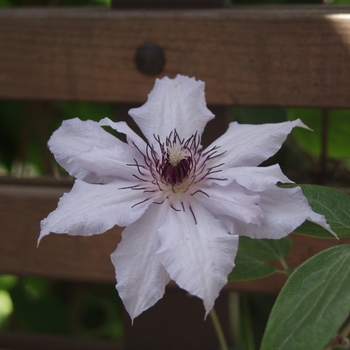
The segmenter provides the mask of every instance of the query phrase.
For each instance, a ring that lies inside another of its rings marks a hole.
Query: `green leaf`
[[[346,318],[350,310],[350,245],[341,245],[326,250],[316,255],[304,263],[295,270],[286,283],[279,295],[270,316],[262,343],[261,350],[299,350],[310,349],[314,350],[323,349],[336,333]]]
[[[235,262],[236,265],[228,277],[228,281],[234,281],[255,279],[264,277],[274,273],[276,269],[275,267],[267,263],[263,262],[257,258],[246,252],[242,250],[239,250],[236,257]]]
[[[350,237],[350,196],[343,192],[327,187],[315,185],[300,185],[300,186],[310,205],[314,211],[325,216],[327,222],[331,227],[333,231],[337,234],[339,238]],[[320,226],[317,225],[310,222],[306,222],[294,231],[295,232],[311,236],[322,238],[332,238],[331,234]]]
[[[292,245],[290,238],[286,237],[278,240],[268,239],[252,239],[248,237],[240,237],[239,244],[239,249],[242,250],[258,259],[263,260],[279,260],[286,256],[290,252]]]
[[[239,248],[235,262],[236,266],[228,277],[230,281],[247,280],[261,278],[270,275],[276,271],[275,267],[263,261],[264,260],[279,260],[288,254],[292,246],[291,241],[288,237],[279,240],[259,239],[252,239],[248,237],[240,237]]]

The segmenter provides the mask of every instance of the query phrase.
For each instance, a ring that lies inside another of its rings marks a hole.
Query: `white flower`
[[[166,284],[172,279],[182,288],[203,300],[206,313],[210,311],[234,264],[239,234],[255,238],[271,238],[276,239],[286,236],[306,220],[312,221],[331,231],[323,216],[313,212],[299,187],[284,189],[275,186],[279,182],[292,183],[281,171],[279,166],[256,167],[262,162],[277,152],[294,126],[306,127],[300,120],[275,124],[253,125],[242,125],[232,122],[227,132],[206,149],[201,148],[200,140],[205,124],[215,116],[207,109],[204,96],[204,82],[178,75],[175,79],[164,78],[157,81],[144,106],[129,111],[146,138],[146,143],[123,122],[113,122],[107,118],[97,122],[74,119],[63,122],[62,126],[52,135],[48,145],[58,161],[69,173],[77,178],[71,192],[61,197],[57,209],[42,221],[40,239],[51,232],[87,236],[102,233],[116,225],[127,226],[123,232],[121,242],[111,257],[116,271],[117,289],[132,319],[153,305],[163,296]],[[121,141],[103,129],[106,125],[127,136],[127,144]]]

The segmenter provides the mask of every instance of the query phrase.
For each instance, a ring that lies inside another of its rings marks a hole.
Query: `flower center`
[[[226,180],[217,176],[223,164],[212,164],[213,159],[221,156],[224,152],[218,152],[219,146],[215,146],[208,150],[202,151],[200,143],[200,136],[196,133],[187,139],[181,139],[176,130],[173,130],[165,140],[161,140],[160,136],[154,135],[155,139],[158,143],[158,147],[148,144],[145,151],[140,150],[134,143],[134,145],[143,157],[144,163],[140,163],[134,159],[135,163],[127,165],[137,168],[137,172],[132,175],[140,182],[138,184],[128,187],[134,190],[140,190],[152,197],[156,197],[160,193],[162,193],[161,200],[158,204],[163,203],[166,199],[175,198],[177,194],[182,194],[186,193],[191,196],[200,192],[205,194],[202,188],[202,182],[212,179]],[[134,204],[137,205],[142,202]]]
[[[181,144],[174,143],[173,145],[167,146],[167,150],[166,155],[164,153],[160,169],[160,173],[166,185],[174,186],[178,186],[182,184],[188,177],[191,171],[193,163],[190,150],[185,146]]]
[[[170,164],[174,167],[175,167],[183,160],[189,157],[190,156],[190,152],[187,149],[183,148],[181,144],[175,144],[171,146],[169,146],[167,147],[167,151]]]

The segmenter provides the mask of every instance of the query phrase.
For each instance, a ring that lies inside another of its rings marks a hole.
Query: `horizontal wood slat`
[[[7,331],[1,330],[0,335],[0,342],[1,350],[26,350],[30,349],[41,350],[97,350],[124,350],[125,346],[116,342],[90,339],[80,339],[69,337],[45,334],[38,334],[26,332],[14,331]]]
[[[134,62],[135,50],[145,43],[151,42],[162,48],[166,57],[165,69],[159,76],[167,75],[173,77],[179,73],[205,80],[208,103],[226,105],[261,105],[325,107],[350,107],[350,7],[315,6],[288,7],[237,7],[230,9],[139,11],[115,10],[100,8],[1,9],[0,14],[0,99],[72,100],[124,102],[140,103],[144,101],[154,82],[154,77],[146,76],[138,71]]]
[[[50,278],[97,282],[110,282],[114,280],[114,271],[109,257],[119,242],[121,229],[117,228],[108,233],[87,238],[83,237],[70,237],[66,235],[51,235],[42,239],[39,248],[36,243],[40,229],[40,221],[56,208],[58,200],[64,192],[68,192],[69,188],[38,186],[28,186],[0,185],[0,220],[1,224],[0,247],[0,272],[5,273],[10,273],[22,275],[40,276]]]
[[[36,276],[67,280],[95,282],[115,282],[115,272],[109,257],[119,242],[122,229],[117,227],[104,234],[90,237],[82,237],[52,234],[44,238],[37,249],[36,244],[39,233],[40,220],[47,216],[49,212],[56,208],[59,197],[65,192],[69,191],[69,187],[62,187],[60,182],[57,186],[52,185],[40,186],[20,183],[20,185],[0,184],[0,220],[1,224],[0,245],[0,273],[10,273],[25,276]],[[295,267],[316,253],[331,246],[344,243],[350,243],[350,239],[343,240],[329,239],[314,239],[297,235],[292,235],[294,244],[292,253],[288,257],[287,261],[291,267]],[[274,275],[264,279],[231,283],[226,287],[233,290],[261,293],[277,293],[283,285],[286,279],[284,275]]]

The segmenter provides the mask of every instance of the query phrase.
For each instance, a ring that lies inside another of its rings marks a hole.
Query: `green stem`
[[[284,273],[289,276],[291,275],[294,270],[295,269],[289,268],[289,267],[284,259],[285,258],[282,258],[279,260],[284,270]]]
[[[348,323],[340,333],[341,336],[345,338],[346,337],[350,334],[350,323]]]
[[[220,344],[221,350],[229,350],[228,346],[226,342],[224,334],[221,326],[216,312],[214,308],[213,307],[209,314],[213,323],[214,327],[216,333]]]
[[[229,308],[229,315],[231,335],[231,341],[234,347],[238,347],[240,343],[240,337],[241,339],[240,332],[241,325],[240,304],[240,294],[237,292],[229,292],[229,302],[228,300]]]
[[[284,258],[280,258],[280,262],[282,266],[284,269],[285,270],[289,270],[289,268]]]
[[[338,335],[332,339],[331,343],[324,349],[327,350],[331,350],[339,346],[339,340],[337,339],[339,336],[340,340],[341,340],[347,337],[350,333],[350,323],[348,323]]]

